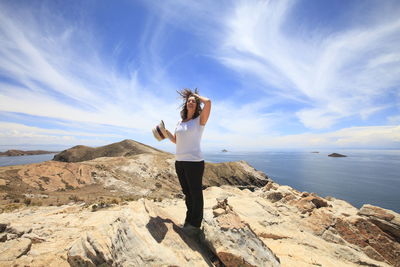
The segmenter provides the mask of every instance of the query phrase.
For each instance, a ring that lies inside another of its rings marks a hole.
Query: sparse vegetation
[[[67,190],[71,190],[76,189],[68,183],[68,182],[63,179],[61,179],[61,182],[65,184],[66,191]]]
[[[38,178],[43,181],[47,184],[50,182],[50,178],[49,177],[41,176],[43,177]]]
[[[9,212],[19,209],[21,206],[21,204],[16,204],[12,203],[14,204],[10,204],[4,205],[2,207],[1,212]]]
[[[128,196],[122,199],[125,201],[129,201],[128,202],[132,201],[136,201],[142,197],[139,196]]]
[[[80,199],[78,196],[74,195],[70,195],[68,199],[73,201],[76,202],[82,202],[83,200],[84,199]]]
[[[31,204],[32,200],[30,198],[26,198],[24,201],[24,203],[27,207],[28,206]]]
[[[36,201],[38,202],[33,202],[33,204],[31,205],[38,206],[42,206],[43,204],[43,202],[41,201]]]

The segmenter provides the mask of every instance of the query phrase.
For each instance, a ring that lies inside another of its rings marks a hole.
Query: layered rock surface
[[[249,190],[240,190],[232,186],[210,187],[204,190],[205,200],[205,212],[203,225],[206,242],[199,243],[184,235],[180,227],[184,219],[185,208],[183,199],[165,199],[160,202],[143,199],[123,203],[94,211],[90,206],[73,204],[56,207],[25,208],[15,212],[0,214],[0,231],[7,236],[0,247],[0,265],[39,266],[43,265],[74,266],[224,266],[316,266],[399,266],[400,247],[394,236],[372,222],[371,217],[343,201],[331,198],[325,199],[297,191],[289,187],[273,183],[253,192]],[[388,212],[394,216],[391,220],[398,221],[399,215],[374,206],[375,213],[383,214]],[[277,201],[269,199],[269,195],[280,191],[284,197]],[[304,205],[304,201],[312,204],[314,199],[325,201],[327,205],[318,207],[314,204]]]

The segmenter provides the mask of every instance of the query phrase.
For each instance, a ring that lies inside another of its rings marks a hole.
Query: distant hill
[[[28,151],[18,150],[8,150],[5,152],[0,152],[0,156],[17,156],[32,155],[49,154],[54,153],[58,153],[56,152],[47,151],[41,150],[32,150]]]
[[[54,156],[53,160],[57,161],[66,162],[80,162],[90,160],[101,157],[108,157],[129,156],[146,153],[168,153],[147,145],[131,140],[127,139],[120,142],[115,143],[95,148],[81,145],[79,145],[63,151],[59,153]]]

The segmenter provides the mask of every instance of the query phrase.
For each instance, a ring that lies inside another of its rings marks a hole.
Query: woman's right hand
[[[172,143],[176,144],[176,135],[172,135],[172,134],[169,130],[165,129],[167,133],[168,138]]]

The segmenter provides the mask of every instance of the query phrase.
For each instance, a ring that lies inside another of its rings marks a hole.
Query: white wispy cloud
[[[290,22],[290,13],[295,6],[295,1],[241,1],[235,8],[235,12],[224,21],[227,35],[222,37],[223,41],[218,56],[224,64],[241,72],[247,71],[253,74],[268,88],[274,87],[276,94],[289,99],[298,99],[308,105],[296,113],[299,119],[308,128],[328,128],[344,118],[351,116],[359,116],[364,119],[376,111],[386,108],[391,105],[382,104],[377,101],[381,96],[397,90],[396,86],[400,81],[400,66],[398,58],[400,43],[400,19],[387,20],[380,12],[382,8],[376,7],[376,17],[383,16],[367,26],[351,25],[343,31],[330,33],[319,29],[317,24],[313,32],[299,32],[288,34],[284,29]],[[399,10],[395,8],[389,16]]]
[[[105,57],[100,57],[100,48],[90,29],[79,25],[74,26],[71,22],[58,19],[51,24],[52,30],[46,27],[50,24],[40,24],[38,18],[48,16],[51,20],[55,15],[44,9],[40,9],[41,13],[25,13],[26,17],[22,19],[18,16],[11,16],[3,10],[0,15],[0,32],[1,36],[0,57],[0,74],[6,77],[12,77],[13,82],[1,82],[0,98],[1,97],[0,107],[2,111],[11,112],[16,112],[59,119],[94,123],[125,127],[144,132],[149,131],[160,118],[160,108],[167,117],[172,117],[176,112],[176,107],[170,101],[154,93],[147,87],[138,82],[136,70],[129,75],[121,74],[116,69]],[[81,42],[77,43],[78,36],[85,37]]]
[[[123,138],[117,134],[90,133],[56,129],[46,129],[38,127],[29,126],[18,123],[0,122],[0,148],[20,148],[27,145],[53,145],[53,147],[62,147],[66,148],[78,144],[82,144],[96,146],[105,144],[105,140],[112,138]]]
[[[111,55],[101,54],[101,37],[95,36],[89,26],[79,22],[66,21],[54,11],[40,9],[11,12],[0,3],[0,76],[12,78],[0,81],[0,110],[66,121],[61,130],[52,130],[20,124],[2,124],[4,142],[39,142],[70,140],[70,143],[104,144],[107,138],[125,138],[131,130],[132,136],[148,136],[149,144],[172,149],[173,145],[165,142],[159,143],[153,140],[149,130],[162,118],[172,132],[179,118],[178,101],[174,90],[183,87],[176,77],[171,77],[169,72],[189,51],[173,55],[164,55],[164,44],[176,29],[185,30],[198,39],[202,54],[245,76],[235,76],[251,94],[259,94],[258,99],[245,101],[234,97],[235,88],[223,98],[213,99],[213,109],[204,135],[205,147],[234,145],[239,148],[328,146],[351,147],[371,146],[376,147],[398,146],[399,130],[397,126],[381,126],[332,130],[332,126],[349,117],[367,119],[373,114],[400,104],[382,99],[393,93],[399,96],[400,70],[400,20],[393,15],[398,9],[384,9],[391,14],[391,19],[379,18],[381,8],[377,7],[371,23],[366,26],[355,24],[334,33],[316,26],[313,32],[302,31],[301,24],[295,34],[288,34],[287,28],[293,28],[290,13],[295,11],[297,1],[244,1],[226,2],[164,1],[160,2],[142,1],[152,13],[148,18],[141,35],[137,36],[138,46],[137,55],[123,64],[127,67],[123,74],[119,69],[117,59],[129,44],[116,40]],[[300,124],[311,129],[331,129],[330,133],[288,135],[277,130],[284,124]],[[107,134],[93,135],[94,125],[104,125]],[[399,124],[399,116],[391,116],[384,123]],[[253,90],[247,84],[259,84],[265,91]],[[113,127],[124,129],[126,135],[120,130],[111,135]],[[72,130],[70,125],[80,125],[79,130]],[[293,102],[297,106],[288,108]]]
[[[226,148],[229,150],[247,150],[262,151],[266,148],[271,149],[314,149],[335,148],[350,149],[348,148],[361,149],[367,148],[374,149],[380,149],[384,148],[388,149],[400,147],[400,126],[371,126],[369,127],[352,127],[330,132],[322,133],[308,133],[288,135],[271,135],[267,133],[257,136],[252,136],[248,138],[242,135],[230,134],[224,135],[219,143],[206,140],[204,145],[205,149]],[[216,135],[215,139],[219,138]]]

